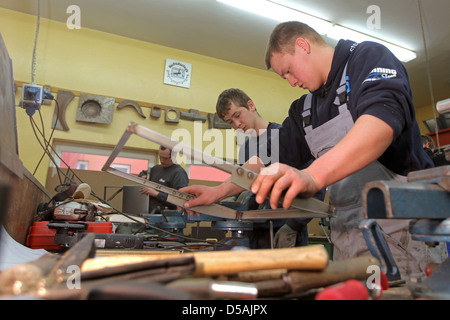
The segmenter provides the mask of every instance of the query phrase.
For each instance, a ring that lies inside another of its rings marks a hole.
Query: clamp
[[[400,281],[401,279],[400,271],[393,258],[389,247],[383,235],[383,231],[376,221],[372,219],[362,221],[359,227],[362,233],[370,252],[380,263],[381,268],[384,273],[390,282]]]

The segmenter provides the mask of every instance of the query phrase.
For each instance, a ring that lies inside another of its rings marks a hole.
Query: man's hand
[[[217,197],[217,188],[213,187],[210,187],[202,185],[195,185],[182,188],[181,187],[180,191],[194,195],[196,198],[185,203],[184,206],[186,210],[189,214],[201,216],[199,215],[201,214],[188,209],[196,206],[203,205],[209,205],[213,203],[217,202],[221,199]]]
[[[140,188],[140,192],[143,194],[146,194],[153,197],[157,197],[159,193],[159,192],[154,189],[149,187],[144,186]]]
[[[184,206],[188,213],[196,215],[201,215],[188,209],[196,206],[205,205],[210,205],[218,202],[226,198],[237,194],[245,190],[231,182],[231,178],[229,178],[221,184],[215,187],[209,187],[202,185],[195,185],[187,187],[180,189],[181,193],[182,192],[193,194],[196,198],[192,200],[185,203]],[[258,173],[264,165],[260,159],[256,157],[252,157],[243,167]]]
[[[278,208],[279,199],[283,192],[287,189],[285,196],[284,194],[283,208],[287,209],[291,206],[292,202],[297,195],[300,195],[306,197],[310,197],[320,190],[316,181],[311,174],[305,170],[301,171],[287,165],[278,163],[275,163],[266,168],[263,169],[253,183],[251,191],[256,194],[256,201],[259,203],[263,203],[270,192],[270,204],[272,209]]]

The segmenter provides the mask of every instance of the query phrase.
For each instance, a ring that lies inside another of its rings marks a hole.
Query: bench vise
[[[365,220],[361,223],[360,227],[370,251],[380,262],[390,282],[401,278],[397,267],[379,227],[374,219],[411,219],[409,229],[413,240],[428,242],[450,242],[450,165],[412,172],[408,176],[408,181],[404,183],[393,181],[376,181],[367,183],[362,192],[362,197]],[[448,257],[432,275],[419,284],[415,284],[412,288],[412,293],[418,297],[444,299],[450,299],[450,261]]]

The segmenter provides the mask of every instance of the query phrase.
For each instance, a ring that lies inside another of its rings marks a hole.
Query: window
[[[100,171],[112,152],[113,148],[95,146],[61,142],[55,142],[55,150],[61,158],[55,157],[57,164],[60,168],[65,168],[69,167],[74,169]],[[143,170],[147,170],[156,163],[157,156],[157,152],[151,151],[147,152],[139,151],[122,150],[111,166],[112,167],[127,173],[138,174]]]
[[[89,162],[87,161],[78,160],[77,162],[76,169],[84,170],[88,170],[89,166]]]
[[[111,167],[118,170],[129,174],[131,171],[131,165],[117,164],[112,164]],[[143,170],[138,171],[140,172]]]
[[[222,182],[229,178],[230,174],[219,169],[205,165],[195,165],[191,164],[188,171],[190,180],[214,181],[218,182]]]

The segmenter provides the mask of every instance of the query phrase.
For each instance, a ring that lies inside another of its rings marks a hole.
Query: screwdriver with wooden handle
[[[372,273],[367,271],[370,266],[379,266],[378,260],[371,256],[363,256],[349,259],[330,263],[323,271],[290,271],[281,275],[278,279],[265,280],[256,282],[259,297],[271,297],[303,293],[311,289],[319,288],[328,286],[351,279],[360,280],[367,280]]]

